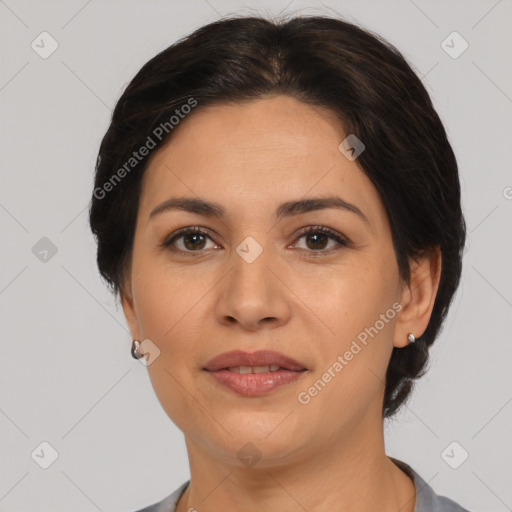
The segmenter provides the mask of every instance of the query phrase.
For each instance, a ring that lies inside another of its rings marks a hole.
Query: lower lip
[[[246,396],[262,396],[267,394],[279,387],[293,382],[299,379],[306,371],[279,370],[274,372],[256,373],[242,374],[225,370],[213,371],[209,371],[208,373],[219,383],[237,393]]]

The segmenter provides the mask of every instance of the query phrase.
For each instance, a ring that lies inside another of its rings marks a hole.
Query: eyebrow
[[[282,203],[275,211],[275,217],[279,220],[284,218],[298,215],[309,212],[330,208],[339,209],[354,213],[368,224],[368,219],[360,209],[354,205],[336,196],[310,198]],[[180,210],[201,215],[208,217],[213,217],[224,220],[226,217],[226,210],[218,203],[212,202],[199,198],[189,198],[184,197],[169,199],[157,206],[149,213],[149,220],[165,211]]]

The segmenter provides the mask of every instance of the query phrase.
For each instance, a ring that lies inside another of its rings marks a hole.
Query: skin
[[[387,214],[376,190],[355,161],[348,160],[337,148],[345,137],[341,122],[328,110],[310,106],[284,95],[241,103],[199,108],[176,127],[171,140],[152,156],[143,180],[132,257],[120,299],[134,340],[151,339],[161,353],[147,368],[154,390],[167,415],[184,433],[190,463],[191,483],[178,503],[178,511],[196,510],[293,511],[368,510],[414,512],[415,484],[385,455],[382,410],[386,368],[393,348],[406,346],[409,331],[419,337],[427,327],[439,283],[441,258],[438,250],[411,264],[411,283],[400,282]],[[213,356],[236,349],[250,351],[265,349],[280,351],[302,363],[309,370],[300,380],[262,397],[244,397],[220,386],[202,369]],[[359,333],[376,322],[397,300],[403,308],[306,406],[298,402],[297,394],[313,385],[350,346]],[[336,195],[358,207],[368,219],[368,224],[354,213],[337,209],[318,210],[276,221],[273,211],[284,201]],[[219,203],[228,211],[225,221],[175,209],[149,218],[151,210],[171,197],[198,197]],[[329,238],[317,240],[297,234],[302,227],[328,226],[350,240],[348,248]],[[177,239],[174,251],[161,245],[177,229],[196,225],[210,230],[212,237]],[[248,235],[256,239],[264,252],[250,265],[235,250]],[[236,454],[248,442],[252,442],[263,457],[252,467],[245,466]],[[314,256],[323,250],[327,257]]]

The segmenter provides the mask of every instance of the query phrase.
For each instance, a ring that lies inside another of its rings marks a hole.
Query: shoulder
[[[407,464],[395,458],[389,457],[391,460],[410,476],[413,481],[416,488],[416,503],[414,512],[471,512],[454,501],[447,497],[436,494],[432,487],[411,467]]]
[[[186,489],[190,481],[187,481],[178,488],[171,494],[160,501],[152,504],[144,508],[135,512],[175,512],[176,506],[178,501],[182,494]]]

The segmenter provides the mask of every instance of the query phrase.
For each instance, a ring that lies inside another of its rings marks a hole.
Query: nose
[[[288,322],[291,314],[291,293],[279,276],[280,272],[270,250],[264,250],[255,260],[250,263],[234,251],[229,263],[232,265],[231,270],[219,285],[219,292],[216,307],[216,315],[219,323],[228,326],[236,325],[246,331],[256,331],[265,326],[274,328],[283,325]]]

